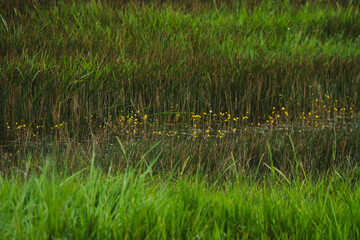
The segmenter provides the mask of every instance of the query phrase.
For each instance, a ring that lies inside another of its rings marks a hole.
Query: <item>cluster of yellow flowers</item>
[[[196,138],[206,138],[215,137],[222,138],[226,135],[239,134],[249,128],[265,128],[280,127],[285,124],[299,124],[308,128],[329,127],[334,125],[334,122],[347,121],[356,118],[360,118],[360,113],[355,113],[353,105],[346,107],[340,105],[338,100],[332,100],[328,94],[324,94],[324,98],[316,98],[311,105],[311,111],[294,112],[294,107],[288,107],[293,110],[288,110],[284,101],[284,106],[276,106],[272,107],[268,115],[260,121],[252,118],[248,111],[241,115],[237,115],[227,112],[215,112],[211,109],[201,113],[189,112],[176,112],[172,105],[170,110],[160,114],[148,115],[139,111],[132,111],[126,114],[122,111],[114,113],[108,113],[106,117],[100,117],[95,114],[91,114],[84,117],[85,123],[87,122],[92,132],[99,132],[103,131],[115,133],[121,135],[127,135],[131,136],[144,134],[146,135],[174,137],[180,138],[182,136]],[[26,132],[31,133],[27,135],[35,137],[44,130],[56,131],[72,124],[68,124],[64,121],[55,124],[51,126],[44,126],[44,124],[26,123],[22,120],[13,124],[7,121],[5,127],[7,132],[15,131],[18,135]],[[280,100],[283,100],[283,95],[280,93]],[[294,101],[291,97],[287,103]],[[39,122],[44,122],[41,117]],[[72,129],[66,129],[70,131],[75,131]]]

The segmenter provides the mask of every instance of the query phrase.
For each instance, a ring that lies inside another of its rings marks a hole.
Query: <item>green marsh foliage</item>
[[[7,122],[19,122],[22,118],[26,124],[40,122],[49,126],[65,121],[75,130],[84,124],[84,117],[95,113],[102,118],[121,110],[126,112],[139,111],[143,114],[154,114],[167,111],[172,106],[179,112],[227,111],[233,114],[244,114],[248,112],[254,121],[264,119],[273,107],[284,106],[295,114],[314,110],[310,103],[316,98],[323,99],[325,94],[339,101],[347,108],[359,102],[360,83],[359,78],[360,20],[358,7],[354,4],[330,4],[323,2],[309,1],[303,4],[289,1],[278,5],[276,1],[259,4],[255,1],[250,1],[214,6],[213,1],[178,4],[169,2],[148,4],[132,3],[116,4],[110,1],[71,2],[63,1],[46,3],[41,1],[30,2],[21,7],[15,0],[12,6],[9,2],[1,11],[2,20],[0,40],[1,114],[1,127]],[[283,96],[283,101],[279,100],[279,94]],[[313,86],[313,91],[309,91],[309,86]],[[291,98],[293,103],[286,103]]]
[[[1,208],[0,235],[7,238],[32,239],[64,238],[69,239],[146,239],[195,239],[266,239],[270,238],[281,239],[348,239],[359,238],[359,184],[350,173],[347,178],[338,174],[330,175],[323,179],[287,182],[269,176],[261,181],[256,181],[240,176],[235,181],[221,186],[207,182],[202,178],[186,175],[175,179],[169,174],[160,176],[152,174],[151,169],[145,167],[146,171],[142,174],[133,168],[129,168],[121,174],[109,175],[92,168],[87,169],[70,176],[60,176],[53,173],[48,163],[39,176],[31,177],[24,181],[14,178],[0,179],[0,198]],[[51,158],[47,158],[46,162],[51,162]],[[83,173],[90,170],[88,174]]]
[[[0,238],[33,239],[173,239],[310,239],[359,239],[359,161],[360,25],[360,12],[356,1],[262,1],[250,0],[221,2],[217,1],[154,1],[150,3],[139,1],[0,1]]]

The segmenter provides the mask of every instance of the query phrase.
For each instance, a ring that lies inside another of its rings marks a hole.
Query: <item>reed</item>
[[[359,30],[360,20],[357,6],[350,4],[344,7],[336,7],[330,4],[311,2],[299,6],[291,4],[280,5],[275,2],[248,7],[241,5],[235,8],[223,4],[216,8],[209,3],[197,8],[166,4],[123,4],[113,8],[111,2],[92,2],[86,4],[81,2],[40,3],[19,9],[11,9],[12,17],[2,9],[1,42],[1,100],[2,127],[7,122],[19,122],[23,119],[27,123],[39,122],[48,126],[65,121],[75,129],[84,124],[84,117],[95,114],[104,119],[109,113],[139,111],[143,114],[155,114],[169,111],[171,107],[180,112],[225,111],[240,115],[248,113],[254,121],[262,120],[276,107],[282,106],[296,113],[307,112],[314,110],[310,102],[318,98],[322,100],[327,96],[342,103],[346,109],[359,102]],[[287,102],[291,97],[293,104]]]

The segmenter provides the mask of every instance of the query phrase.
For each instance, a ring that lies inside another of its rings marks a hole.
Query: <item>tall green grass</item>
[[[254,0],[232,1],[154,1],[150,3],[139,1],[73,1],[15,0],[0,2],[0,237],[19,239],[195,239],[340,239],[359,238],[359,177],[360,107],[359,103],[360,81],[360,16],[358,3],[354,1],[296,1],[260,1]]]
[[[150,166],[143,172],[130,168],[115,176],[106,174],[91,167],[88,174],[84,176],[84,171],[71,175],[59,176],[46,164],[40,175],[31,177],[24,181],[14,178],[1,178],[0,191],[0,227],[1,238],[34,239],[64,238],[69,239],[189,239],[254,239],[332,239],[351,239],[359,237],[359,185],[356,179],[359,173],[344,175],[334,174],[322,179],[286,182],[269,176],[260,181],[254,181],[250,178],[245,178],[239,175],[236,181],[221,185],[210,183],[199,177],[184,175],[175,179],[168,174],[162,176],[152,174]],[[51,157],[44,161],[51,162]]]

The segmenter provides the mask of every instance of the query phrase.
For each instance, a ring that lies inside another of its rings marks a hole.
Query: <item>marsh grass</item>
[[[194,239],[334,239],[359,239],[359,194],[360,124],[360,24],[359,7],[356,1],[227,1],[154,1],[150,4],[139,1],[15,1],[0,1],[0,238],[35,239],[65,238],[72,239]]]
[[[301,5],[289,2],[284,5],[273,2],[257,5],[256,1],[249,7],[239,5],[235,8],[223,4],[215,8],[213,3],[198,5],[156,4],[127,4],[112,6],[111,2],[92,1],[88,3],[76,2],[38,3],[26,5],[19,10],[15,4],[9,12],[2,10],[1,47],[1,125],[23,121],[27,124],[38,123],[48,126],[54,126],[64,121],[74,129],[78,129],[87,124],[84,118],[94,114],[103,119],[122,111],[127,114],[139,111],[142,115],[168,112],[173,107],[176,112],[199,113],[211,110],[215,112],[228,112],[234,115],[248,114],[254,122],[266,119],[272,108],[282,106],[294,113],[293,117],[297,117],[299,113],[316,110],[311,103],[316,99],[324,100],[326,95],[342,104],[347,109],[359,102],[359,68],[360,19],[357,5],[337,6],[314,1]]]
[[[154,174],[151,165],[143,167],[143,171],[130,167],[123,172],[115,175],[102,172],[94,168],[95,155],[93,151],[92,166],[71,175],[60,176],[52,170],[51,157],[44,159],[45,164],[39,176],[31,176],[25,181],[18,178],[1,178],[0,193],[1,210],[0,235],[4,237],[34,239],[64,238],[79,239],[89,238],[94,239],[140,238],[173,239],[182,238],[187,239],[198,238],[202,239],[247,238],[266,239],[270,238],[293,239],[302,239],[307,238],[316,239],[333,238],[342,239],[357,238],[359,233],[359,203],[358,167],[352,173],[339,175],[339,173],[329,174],[324,178],[313,181],[310,175],[304,180],[285,181],[270,175],[259,181],[249,176],[243,177],[240,173],[234,181],[220,185],[216,182],[207,182],[205,176],[184,174],[180,176],[172,176],[171,172],[162,175]]]
[[[200,173],[206,175],[211,179],[220,179],[224,182],[230,181],[239,174],[243,176],[255,176],[260,179],[274,171],[273,167],[280,171],[284,177],[291,180],[299,178],[304,179],[308,175],[320,177],[328,173],[341,172],[347,173],[357,168],[360,155],[358,144],[360,139],[359,126],[349,130],[341,128],[305,129],[261,131],[251,130],[210,137],[195,137],[191,135],[170,136],[164,135],[116,136],[104,139],[94,136],[88,141],[80,142],[76,139],[66,139],[60,140],[50,139],[39,142],[31,141],[27,144],[19,142],[17,146],[12,145],[7,148],[2,148],[1,155],[2,160],[1,167],[3,176],[9,176],[15,171],[20,178],[26,171],[36,175],[40,171],[39,167],[43,164],[42,158],[50,156],[58,171],[72,174],[90,165],[94,148],[97,153],[95,166],[103,171],[113,173],[126,171],[129,166],[136,168],[143,162],[147,165],[155,158],[158,162],[151,168],[158,174],[169,172],[179,175]],[[118,139],[122,143],[121,148]]]

